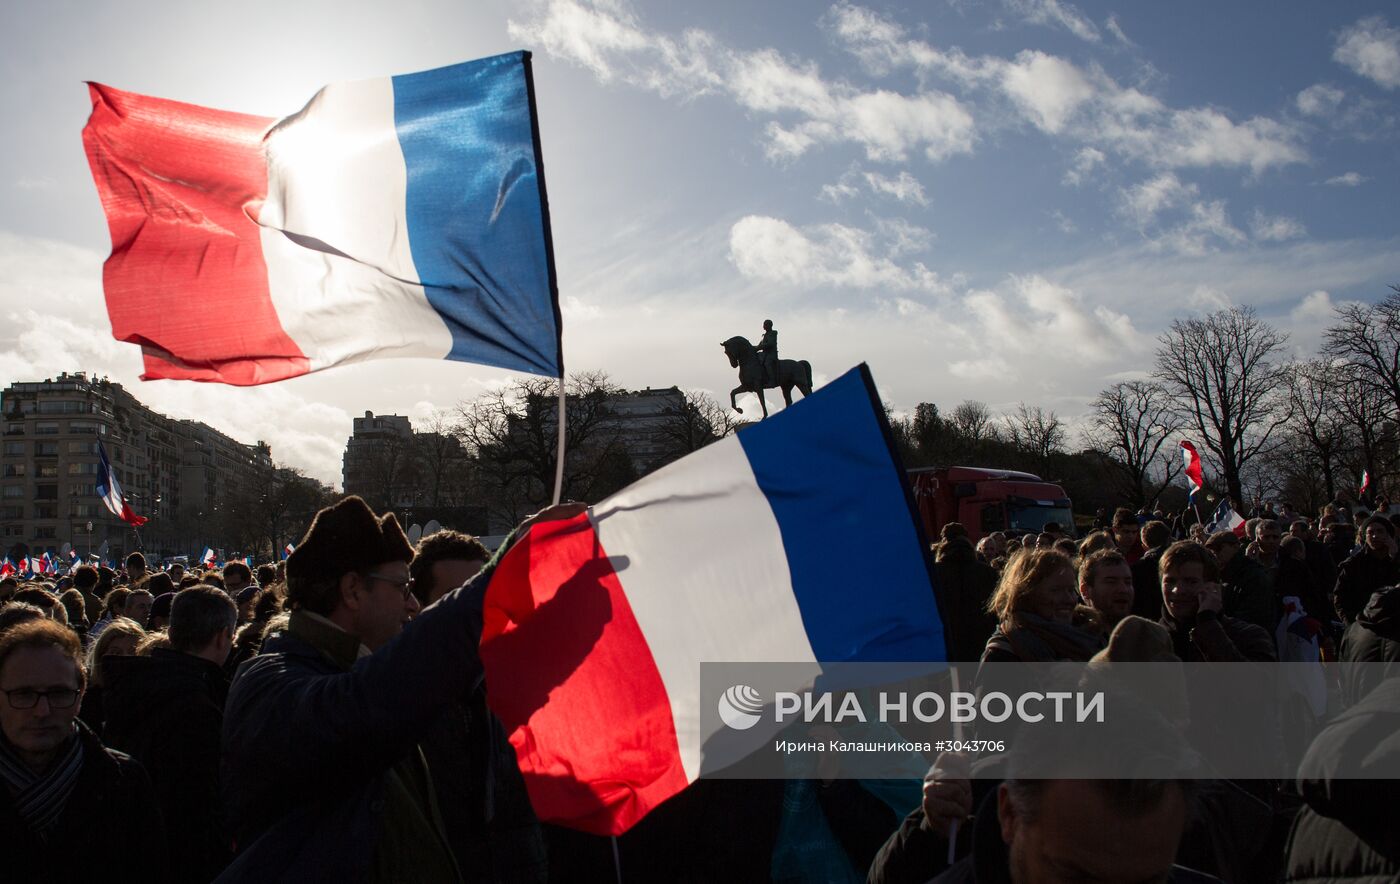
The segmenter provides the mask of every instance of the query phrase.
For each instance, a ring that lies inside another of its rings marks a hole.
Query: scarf
[[[1057,623],[1030,613],[1017,613],[1016,618],[1018,625],[1008,630],[1005,625],[1000,630],[1014,653],[1024,661],[1045,662],[1062,660],[1077,661],[1087,661],[1104,646],[1102,637],[1070,624]]]
[[[57,823],[71,794],[76,786],[83,763],[83,741],[75,734],[46,773],[37,774],[25,764],[8,741],[0,737],[0,777],[5,783],[13,799],[16,811],[32,831],[41,838],[46,838]]]

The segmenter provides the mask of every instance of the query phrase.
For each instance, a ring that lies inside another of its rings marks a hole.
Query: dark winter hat
[[[150,612],[150,617],[164,617],[169,618],[171,615],[172,604],[175,598],[175,592],[166,592],[156,597],[153,602]]]
[[[286,560],[287,602],[291,608],[303,607],[317,613],[328,613],[333,604],[329,598],[313,598],[316,586],[334,581],[347,572],[367,570],[388,561],[410,562],[413,557],[413,548],[392,512],[377,517],[361,497],[349,496],[317,513],[308,531]]]
[[[239,591],[235,599],[236,603],[241,605],[252,600],[257,593],[262,589],[256,584],[252,584]]]
[[[1390,536],[1395,537],[1395,526],[1391,520],[1382,515],[1373,515],[1364,522],[1362,529],[1363,533],[1373,524],[1380,525]]]

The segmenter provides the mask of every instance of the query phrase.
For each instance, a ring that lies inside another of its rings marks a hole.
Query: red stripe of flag
[[[283,329],[271,299],[257,218],[266,197],[267,169],[261,141],[274,119],[208,109],[89,84],[94,109],[83,134],[87,155],[107,217],[113,245],[104,269],[104,288],[115,339],[143,345],[146,379],[168,378],[255,384],[307,373],[309,361]],[[255,354],[228,361],[228,353]]]
[[[511,737],[532,804],[540,818],[594,834],[621,834],[655,806],[687,786],[668,696],[650,650],[614,571],[585,513],[573,519],[537,524],[501,561],[486,593],[481,651],[491,705]]]

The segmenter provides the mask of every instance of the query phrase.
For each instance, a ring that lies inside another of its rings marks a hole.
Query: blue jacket
[[[225,807],[239,855],[218,881],[350,882],[367,880],[385,803],[385,786],[390,770],[413,751],[445,709],[481,682],[482,669],[478,654],[483,595],[493,569],[486,569],[469,583],[443,597],[404,627],[401,634],[371,655],[358,659],[349,669],[293,633],[269,637],[261,654],[242,666],[231,688],[225,712],[222,748]]]

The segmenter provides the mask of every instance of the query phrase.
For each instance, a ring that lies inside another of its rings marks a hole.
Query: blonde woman
[[[1077,587],[1077,574],[1070,558],[1054,549],[1020,551],[1008,561],[987,607],[999,624],[982,653],[981,662],[1014,662],[1086,661],[1103,646],[1100,638],[1073,625],[1080,598]]]
[[[122,616],[110,621],[102,633],[92,644],[88,652],[87,668],[89,675],[88,686],[83,698],[79,717],[90,727],[100,733],[105,717],[102,701],[104,678],[104,660],[114,656],[134,656],[140,643],[146,638],[146,632],[135,622]]]

